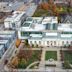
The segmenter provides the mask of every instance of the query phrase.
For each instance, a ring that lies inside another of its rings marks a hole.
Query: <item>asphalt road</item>
[[[0,72],[4,72],[4,62],[5,60],[9,60],[12,54],[15,49],[15,45],[13,44],[15,44],[15,40],[14,40],[8,49],[4,54],[0,61]]]

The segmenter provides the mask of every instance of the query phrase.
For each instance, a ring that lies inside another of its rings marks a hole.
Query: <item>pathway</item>
[[[27,67],[26,69],[28,69],[32,66],[40,62],[38,61],[36,61],[32,63],[28,66]]]
[[[39,68],[44,69],[45,67],[45,50],[42,50],[41,60],[39,66]]]

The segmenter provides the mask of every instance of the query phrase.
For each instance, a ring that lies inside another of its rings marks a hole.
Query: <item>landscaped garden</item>
[[[71,63],[72,65],[72,51],[70,50],[68,51],[61,51],[61,57],[63,62],[64,60],[63,67],[63,68],[67,69],[71,69],[72,67]]]
[[[52,60],[57,60],[57,51],[46,51],[45,58],[45,60],[54,59]]]
[[[42,54],[41,50],[20,50],[18,54],[10,61],[9,66],[10,67],[15,69],[19,68],[17,69],[24,69],[28,67],[26,66],[28,66],[32,63],[36,61],[40,61],[41,57],[41,52]]]
[[[72,64],[72,51],[63,51],[64,59],[64,61],[70,61],[68,62]]]

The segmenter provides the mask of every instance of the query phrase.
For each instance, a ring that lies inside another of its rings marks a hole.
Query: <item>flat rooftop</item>
[[[58,21],[57,17],[45,17],[42,22],[42,24],[51,23],[58,23]]]
[[[4,44],[8,43],[8,40],[0,40],[0,44]]]
[[[0,38],[11,38],[13,36],[11,35],[1,35],[0,33]]]
[[[25,14],[25,12],[15,11],[13,14],[13,15],[7,17],[4,21],[7,21],[5,22],[10,21],[10,22],[13,21],[19,21],[21,17]]]
[[[15,34],[15,31],[11,31],[8,30],[4,31],[0,31],[0,34],[3,35],[10,35]]]
[[[41,17],[28,17],[24,23],[23,22],[22,28],[25,28],[24,30],[27,30],[25,31],[30,30],[36,30],[34,31],[38,30],[36,31],[41,30],[52,30],[50,29],[55,30],[57,30],[57,25],[58,21],[57,23],[57,17],[43,17],[45,18]],[[29,29],[27,29],[24,27],[29,27]]]
[[[69,32],[67,31],[71,32],[72,30],[72,24],[67,23],[69,24],[67,24],[63,23],[58,25],[58,30],[65,31],[66,31]]]

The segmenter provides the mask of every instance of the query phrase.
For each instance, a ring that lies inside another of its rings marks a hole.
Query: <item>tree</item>
[[[32,50],[20,50],[18,54],[19,55],[17,55],[20,60],[23,58],[27,61],[29,60],[30,57],[31,59],[32,54]]]
[[[20,38],[19,40],[18,38],[16,41],[16,47],[18,48],[21,42]]]
[[[5,60],[4,62],[5,66],[8,62],[8,60]]]
[[[27,63],[23,57],[19,62],[18,64],[18,68],[26,68],[26,63]]]
[[[58,16],[58,23],[61,23],[61,18],[62,17]]]
[[[32,44],[32,47],[34,47],[34,44]]]
[[[46,10],[50,9],[49,8],[49,7],[48,3],[43,3],[42,8]]]
[[[28,40],[26,38],[25,43],[25,45],[28,45]]]
[[[18,64],[18,57],[14,57],[11,62],[12,67],[14,67],[15,68]]]
[[[53,0],[49,0],[48,2],[49,4],[53,4]]]

